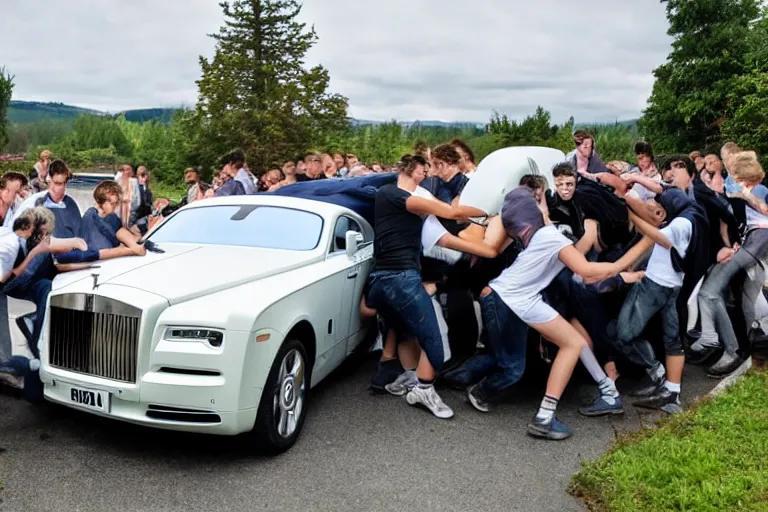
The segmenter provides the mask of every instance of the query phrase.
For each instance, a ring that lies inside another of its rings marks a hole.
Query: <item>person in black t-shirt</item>
[[[374,251],[375,261],[373,270],[369,277],[367,303],[379,313],[396,331],[414,336],[422,348],[421,354],[417,356],[406,349],[399,351],[405,372],[393,382],[388,390],[399,389],[410,405],[423,404],[438,418],[450,418],[454,413],[441,399],[434,388],[434,381],[444,362],[442,339],[432,303],[422,284],[420,263],[422,216],[432,215],[449,219],[466,219],[473,216],[485,216],[483,211],[463,206],[450,206],[445,203],[412,195],[425,176],[427,161],[421,157],[406,155],[399,164],[397,184],[385,185],[377,191],[374,209]]]
[[[572,166],[567,161],[555,166],[552,170],[555,186],[555,190],[546,192],[547,205],[550,213],[550,219],[557,225],[562,233],[567,225],[566,235],[575,242],[579,240],[584,235],[585,227],[584,213],[573,200],[575,194],[578,176]]]

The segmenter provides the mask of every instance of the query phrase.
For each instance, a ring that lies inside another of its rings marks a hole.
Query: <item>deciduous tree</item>
[[[761,12],[758,0],[662,0],[665,4],[670,27],[667,34],[673,37],[672,50],[665,63],[653,71],[656,79],[641,126],[645,134],[658,151],[688,151],[719,143],[721,123],[727,110],[728,98],[736,79],[747,71],[745,57],[749,51],[751,25]]]
[[[745,59],[749,71],[735,80],[728,96],[728,110],[721,127],[723,138],[736,141],[740,146],[755,150],[761,158],[764,166],[768,166],[768,17],[764,14],[762,18],[755,24],[750,36],[750,49]]]

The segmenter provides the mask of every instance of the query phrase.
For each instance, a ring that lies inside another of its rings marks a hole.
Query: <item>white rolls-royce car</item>
[[[340,206],[311,200],[270,195],[213,198],[191,204],[175,212],[147,237],[164,252],[100,262],[96,268],[62,274],[55,279],[40,343],[45,397],[50,401],[98,415],[157,428],[228,435],[250,432],[253,444],[278,453],[291,447],[301,432],[306,410],[307,391],[341,364],[366,337],[358,307],[372,262],[373,229],[360,215]]]

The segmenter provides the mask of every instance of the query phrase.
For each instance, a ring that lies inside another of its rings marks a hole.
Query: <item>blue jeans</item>
[[[32,338],[27,345],[35,358],[39,358],[38,344],[45,316],[45,311],[52,284],[52,280],[56,272],[50,254],[41,254],[32,260],[24,272],[15,278],[6,283],[3,292],[7,295],[22,300],[27,300],[35,303],[37,308],[33,327]]]
[[[90,262],[98,261],[100,256],[98,250],[90,250],[82,251],[78,249],[75,249],[66,253],[56,255],[57,262],[63,264],[72,264]]]
[[[503,301],[494,290],[491,294],[480,298],[481,311],[484,327],[484,340],[489,350],[489,354],[479,354],[466,361],[460,368],[451,372],[451,380],[455,383],[469,385],[479,380],[479,383],[472,393],[482,400],[486,401],[495,397],[519,381],[522,377],[525,369],[528,327]]]
[[[444,362],[443,344],[438,322],[430,296],[425,292],[419,272],[415,270],[403,271],[373,271],[368,278],[369,290],[366,302],[378,312],[397,332],[406,332],[416,337],[435,372],[440,372]]]
[[[646,369],[654,368],[658,363],[656,356],[650,343],[641,337],[648,323],[656,313],[661,314],[664,346],[667,356],[678,356],[684,354],[682,343],[679,334],[679,324],[676,303],[680,287],[671,288],[659,285],[646,277],[633,286],[624,303],[618,318],[616,348],[632,362]]]

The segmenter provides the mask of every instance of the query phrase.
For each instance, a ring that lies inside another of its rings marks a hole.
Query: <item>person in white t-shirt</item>
[[[654,243],[644,278],[633,286],[625,300],[618,318],[616,346],[630,361],[644,368],[651,381],[651,385],[633,392],[633,396],[641,399],[635,402],[636,406],[662,410],[670,415],[681,412],[680,399],[682,374],[685,358],[679,327],[679,321],[676,303],[684,278],[683,260],[686,256],[693,237],[694,225],[685,215],[686,209],[695,207],[695,203],[680,189],[670,188],[657,197],[659,201],[649,200],[645,204],[626,199],[633,210],[630,216],[636,228]],[[648,323],[657,314],[661,315],[666,368],[657,358],[650,343],[642,335]],[[666,221],[666,226],[659,230],[661,223]]]
[[[507,194],[501,214],[490,221],[484,241],[498,250],[511,243],[513,238],[521,239],[524,249],[510,266],[491,282],[481,295],[486,338],[497,358],[501,357],[497,364],[501,371],[487,377],[468,390],[468,398],[474,407],[484,412],[488,410],[486,399],[512,385],[520,378],[524,369],[527,326],[531,327],[559,347],[547,383],[546,394],[536,415],[527,428],[529,435],[552,440],[560,440],[572,436],[572,430],[556,418],[555,413],[558,402],[580,357],[598,384],[601,394],[589,410],[598,411],[602,414],[619,414],[623,412],[620,398],[613,381],[606,376],[587,344],[588,335],[577,321],[568,322],[543,300],[542,292],[566,266],[587,280],[598,281],[618,274],[636,254],[632,250],[616,263],[590,263],[573,245],[571,241],[550,224],[546,204],[542,199],[538,204],[529,188],[521,187]]]

